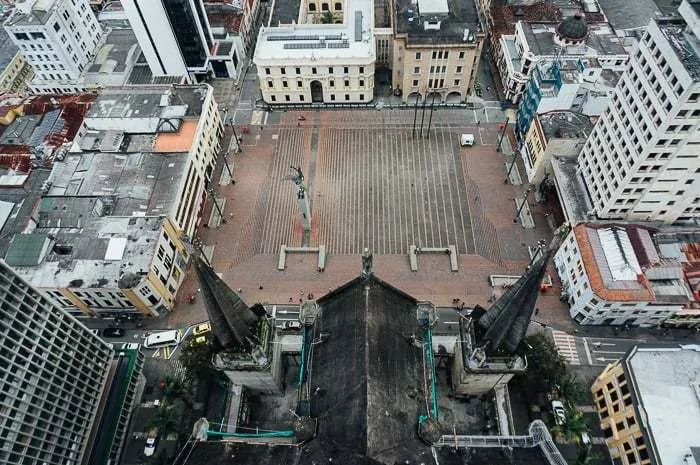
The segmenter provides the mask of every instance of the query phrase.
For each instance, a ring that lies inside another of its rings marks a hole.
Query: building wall
[[[334,60],[325,64],[315,62],[292,65],[275,66],[264,63],[258,63],[258,76],[264,102],[272,104],[298,103],[307,104],[312,102],[312,83],[320,83],[322,90],[322,103],[355,103],[370,102],[374,97],[374,57],[363,62],[359,62],[355,64],[338,64],[343,60]]]
[[[91,430],[97,423],[99,399],[105,387],[113,351],[110,346],[15,274],[4,262],[0,261],[0,364],[0,383],[3,387],[0,399],[2,410],[0,417],[0,463],[35,463],[60,464],[71,463],[80,464],[84,457]]]
[[[245,53],[251,56],[253,51],[252,48],[256,33],[255,28],[260,12],[260,0],[244,0],[243,11],[243,16],[239,33],[243,41]]]
[[[590,388],[595,401],[595,406],[605,438],[607,446],[613,459],[619,460],[622,465],[646,465],[650,463],[649,457],[642,433],[640,429],[640,422],[633,405],[634,403],[622,364],[619,361],[608,366],[598,377]]]
[[[429,96],[428,102],[432,102],[432,94],[436,95],[435,103],[443,103],[447,101],[455,103],[465,101],[473,85],[477,71],[483,42],[483,36],[475,34],[475,41],[471,43],[446,44],[441,46],[408,44],[406,36],[396,36],[393,43],[393,65],[392,88],[401,89],[404,102],[414,101],[417,94],[421,100]]]
[[[37,80],[61,83],[77,80],[90,64],[98,44],[103,36],[103,32],[87,0],[59,0],[58,4],[44,24],[4,26],[8,33],[35,71]]]
[[[140,47],[154,76],[173,75],[188,75],[187,68],[172,29],[165,10],[160,0],[123,0],[122,4],[130,24],[137,38]]]
[[[374,30],[374,34],[376,43],[376,67],[389,68],[393,65],[393,30],[390,28],[378,28]]]
[[[455,346],[455,355],[453,359],[451,376],[452,380],[454,394],[458,396],[471,396],[487,394],[498,386],[506,384],[510,381],[515,374],[514,372],[509,373],[505,372],[489,371],[485,369],[478,372],[469,371],[464,365],[462,354],[461,342],[458,340]]]
[[[541,182],[547,172],[551,173],[551,160],[554,155],[559,156],[576,157],[580,151],[584,141],[580,139],[575,139],[551,137],[548,141],[543,131],[538,117],[530,124],[530,128],[526,134],[523,146],[521,150],[523,157],[527,178],[530,183],[536,184]]]
[[[27,82],[31,80],[34,75],[33,67],[27,61],[21,51],[18,51],[13,58],[0,75],[0,92],[10,92],[12,93],[24,90],[27,86]]]
[[[698,177],[700,170],[700,83],[692,80],[656,22],[652,21],[631,57],[630,62],[617,86],[609,108],[602,114],[581,153],[579,169],[591,195],[596,214],[601,218],[634,220],[656,220],[668,223],[700,217],[700,191]]]
[[[298,23],[323,23],[323,17],[329,12],[333,15],[333,19],[332,23],[343,23],[344,15],[344,6],[345,0],[305,0],[301,2],[299,12]]]

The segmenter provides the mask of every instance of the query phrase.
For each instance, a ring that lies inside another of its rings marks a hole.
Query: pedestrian
[[[535,311],[535,313],[533,314],[538,315],[539,311],[539,308],[536,308]]]

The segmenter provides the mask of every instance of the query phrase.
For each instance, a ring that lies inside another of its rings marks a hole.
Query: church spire
[[[541,250],[541,256],[529,266],[523,275],[478,319],[477,324],[478,339],[476,345],[482,348],[488,353],[492,353],[503,344],[513,354],[525,336],[528,326],[533,314],[540,290],[541,283],[546,271],[547,264],[555,249],[551,246],[545,250]]]
[[[264,308],[255,312],[256,306],[250,308],[240,298],[215,272],[198,254],[195,258],[195,268],[206,310],[212,325],[212,331],[221,345],[225,348],[237,347],[252,350],[258,343],[256,332],[256,326],[260,318],[264,316]]]

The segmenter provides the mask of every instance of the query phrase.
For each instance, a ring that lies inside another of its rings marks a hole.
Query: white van
[[[465,146],[473,146],[474,144],[475,139],[473,134],[462,134],[460,137],[460,145],[464,147]]]

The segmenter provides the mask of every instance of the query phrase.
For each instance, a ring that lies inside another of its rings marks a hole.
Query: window
[[[456,73],[462,73],[463,67],[461,66],[457,66],[456,69]]]
[[[286,68],[282,67],[280,69],[281,74],[284,75],[286,74]]]
[[[288,82],[286,81],[281,82],[283,83],[283,87],[287,88],[288,86]]]
[[[459,79],[455,79],[454,82],[454,86],[458,86],[460,85],[460,81]]]
[[[350,96],[349,94],[345,94],[345,100],[348,101],[350,100]]]
[[[303,86],[303,82],[301,81],[297,81],[297,84],[298,88],[302,88]]]
[[[335,94],[331,94],[330,96],[330,100],[333,101],[335,101]]]
[[[312,74],[317,74],[317,69],[316,67],[312,67]]]
[[[364,68],[365,67],[361,66],[359,68],[359,73],[362,74],[364,73]]]
[[[360,94],[359,96],[360,100],[364,100],[364,94]]]
[[[271,80],[267,82],[268,84],[268,88],[272,88],[273,87],[273,83]]]
[[[348,74],[349,72],[349,67],[345,66],[347,67],[344,67],[344,74]]]
[[[328,73],[331,74],[333,74],[333,67],[329,67],[328,69]]]
[[[334,80],[330,80],[329,83],[329,87],[334,87]]]
[[[60,29],[60,26],[58,22],[56,22],[55,24],[54,22],[53,28],[57,33]]]
[[[304,96],[305,95],[301,94],[299,96],[299,101],[303,101],[302,102],[304,101]]]
[[[290,101],[290,97],[289,95],[285,95],[285,101],[289,102]]]
[[[459,59],[464,59],[465,57],[465,51],[460,51],[459,54]]]
[[[42,40],[46,38],[42,32],[33,32],[31,33],[30,34],[32,39]]]
[[[271,68],[265,68],[265,73],[266,75],[270,75],[271,74],[270,69]]]
[[[432,59],[437,59],[437,51],[433,51],[432,54]]]
[[[327,3],[322,3],[322,11],[329,11],[329,4]]]
[[[16,39],[21,40],[29,40],[29,36],[25,33],[15,33],[15,35]]]
[[[359,85],[360,87],[364,87],[365,83],[366,82],[362,79],[359,80]]]
[[[415,87],[419,86],[418,85],[418,80],[413,80],[413,84],[411,84]]]
[[[342,3],[338,2],[336,2],[335,4],[334,2],[334,7],[335,11],[341,11],[342,9]]]
[[[420,60],[421,58],[421,52],[416,52],[415,54],[415,58],[416,60]]]
[[[344,85],[345,87],[349,87],[350,85],[350,81],[349,79],[345,79],[344,81]]]
[[[420,72],[420,67],[414,67],[414,74],[419,74]]]
[[[296,74],[299,75],[301,74],[300,68],[298,67],[296,67],[295,70]]]
[[[316,11],[316,5],[314,3],[310,3],[309,6],[309,11]]]

